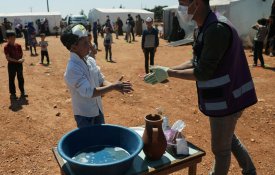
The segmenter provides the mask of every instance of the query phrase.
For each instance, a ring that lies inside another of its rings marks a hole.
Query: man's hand
[[[152,73],[147,74],[144,78],[144,80],[145,82],[150,84],[154,84],[162,82],[168,78],[169,77],[167,72],[169,69],[168,67],[158,66],[152,66],[151,68],[150,66],[150,71],[152,71]]]

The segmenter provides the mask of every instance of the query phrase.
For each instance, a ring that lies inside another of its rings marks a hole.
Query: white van
[[[83,15],[70,15],[72,16],[68,16],[67,19],[67,23],[68,25],[73,24],[81,24],[85,26],[85,28],[88,24],[86,17]]]

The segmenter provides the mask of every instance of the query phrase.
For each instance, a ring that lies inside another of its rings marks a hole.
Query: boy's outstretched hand
[[[125,77],[123,76],[122,75],[116,83],[115,81],[115,89],[123,94],[125,93],[129,93],[133,91],[134,91],[132,87],[132,83],[131,85],[130,81],[123,81],[121,80]]]

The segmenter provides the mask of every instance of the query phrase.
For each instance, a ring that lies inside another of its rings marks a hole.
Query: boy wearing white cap
[[[155,53],[159,44],[158,31],[152,26],[153,24],[153,20],[151,17],[147,17],[146,21],[147,29],[144,30],[142,36],[142,49],[144,53],[145,59],[145,70],[147,75],[149,72],[149,64],[148,66],[149,60],[149,55],[150,57],[150,65],[154,65],[154,59]]]
[[[95,124],[101,124],[105,123],[104,118],[101,97],[104,94],[113,90],[116,90],[122,93],[127,93],[133,91],[130,81],[124,82],[121,81],[123,77],[114,83],[111,83],[104,79],[103,75],[98,68],[95,61],[92,57],[86,56],[89,54],[90,46],[86,29],[83,25],[78,24],[76,25],[74,24],[67,27],[64,31],[61,36],[61,41],[66,48],[70,51],[70,58],[68,62],[66,70],[64,75],[65,81],[71,93],[74,116],[78,127],[83,127]]]

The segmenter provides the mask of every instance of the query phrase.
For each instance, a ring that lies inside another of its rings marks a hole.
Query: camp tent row
[[[210,0],[210,5],[213,11],[218,12],[228,18],[236,28],[241,39],[242,39],[244,46],[252,46],[253,38],[255,34],[255,30],[251,29],[251,26],[255,24],[259,18],[269,18],[272,2],[274,0]],[[163,18],[164,22],[164,37],[167,38],[171,31],[172,25],[171,27],[172,21],[172,12],[177,12],[178,5],[164,8]],[[186,32],[187,36],[192,36],[192,30],[191,30],[194,26],[186,24],[181,24],[182,27],[188,30],[184,32]]]
[[[130,13],[135,20],[135,16],[139,14],[144,21],[147,17],[149,17],[154,18],[154,14],[155,13],[144,10],[138,9],[111,9],[95,8],[91,10],[90,10],[88,15],[88,19],[91,24],[99,19],[101,24],[104,24],[106,20],[106,16],[109,15],[112,22],[116,21],[117,17],[120,17],[124,24],[123,29],[125,32],[126,28],[126,27],[125,23],[128,17],[128,13],[129,15]],[[23,25],[27,24],[29,22],[34,22],[34,26],[37,30],[37,25],[35,25],[36,20],[39,19],[46,18],[48,19],[50,32],[53,32],[53,28],[60,25],[60,22],[62,18],[60,12],[34,12],[32,13],[9,13],[11,14],[6,13],[0,14],[0,23],[4,22],[4,18],[6,18],[11,22],[13,23],[13,27],[14,29],[15,25],[19,23]],[[144,30],[146,26],[144,22],[143,27]]]
[[[61,13],[59,12],[34,12],[30,13],[0,13],[0,22],[1,24],[4,20],[5,17],[6,19],[12,23],[13,23],[13,30],[17,23],[18,24],[22,24],[23,26],[27,24],[29,22],[33,22],[36,29],[36,31],[38,27],[35,23],[37,19],[40,19],[47,18],[49,23],[49,29],[51,33],[54,33],[54,27],[57,26],[59,27],[61,19]]]
[[[107,9],[99,8],[95,8],[91,10],[90,11],[88,15],[88,19],[91,24],[99,19],[99,20],[102,26],[104,24],[106,20],[106,16],[109,15],[110,19],[112,22],[116,22],[118,16],[123,22],[123,31],[126,31],[126,24],[125,24],[128,17],[128,14],[131,14],[135,21],[135,16],[140,15],[143,20],[144,18],[144,20],[148,17],[150,17],[154,19],[154,13],[146,10],[136,9],[120,9],[122,8],[116,9]],[[143,24],[143,28],[144,30],[146,26],[144,22]]]

